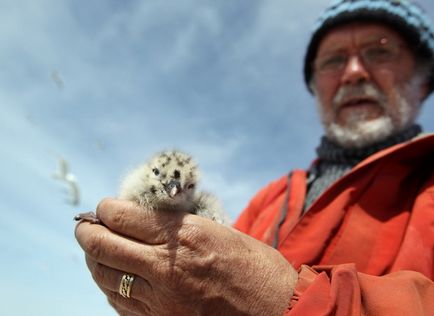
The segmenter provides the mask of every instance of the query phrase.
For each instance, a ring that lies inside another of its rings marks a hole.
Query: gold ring
[[[134,281],[134,277],[133,275],[125,274],[122,277],[119,288],[119,294],[125,298],[130,298],[130,294],[133,281]]]

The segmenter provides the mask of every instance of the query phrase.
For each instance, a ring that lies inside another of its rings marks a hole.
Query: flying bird
[[[74,206],[79,205],[80,201],[80,194],[78,184],[75,175],[70,172],[68,162],[64,159],[60,157],[59,160],[59,170],[51,176],[55,179],[63,182],[67,185],[68,189],[69,198],[68,203]]]
[[[51,78],[59,89],[62,90],[64,87],[64,83],[61,77],[60,76],[59,72],[56,70],[55,70],[51,72]]]
[[[198,166],[191,156],[180,151],[172,150],[158,153],[147,162],[135,169],[126,176],[120,187],[120,191],[119,198],[134,201],[145,208],[153,210],[164,210],[190,213],[198,215],[226,225],[230,224],[229,218],[225,213],[216,197],[207,192],[197,190],[198,181],[200,176]],[[84,219],[93,222],[98,222],[93,213],[86,213],[77,215],[75,220]]]

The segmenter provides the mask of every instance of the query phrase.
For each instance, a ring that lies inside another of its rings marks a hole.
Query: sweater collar
[[[415,124],[399,133],[391,136],[383,141],[361,148],[354,148],[352,149],[344,148],[333,142],[324,136],[322,137],[320,145],[317,148],[317,154],[320,161],[325,161],[331,163],[354,165],[371,155],[381,150],[409,140],[420,134],[422,130],[419,125]]]

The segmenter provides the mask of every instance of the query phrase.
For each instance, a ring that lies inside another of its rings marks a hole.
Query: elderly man
[[[316,97],[325,135],[318,149],[318,158],[308,170],[296,170],[269,185],[257,194],[235,224],[236,229],[224,227],[197,216],[148,212],[129,202],[105,199],[98,207],[97,215],[106,226],[81,223],[76,228],[76,237],[86,253],[86,260],[95,280],[116,310],[127,315],[434,315],[434,163],[434,136],[420,136],[421,128],[414,123],[421,104],[434,88],[434,30],[423,11],[410,1],[375,0],[334,1],[319,20],[308,47],[305,62],[305,76],[308,87]]]

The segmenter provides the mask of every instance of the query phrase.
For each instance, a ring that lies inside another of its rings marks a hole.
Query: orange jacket
[[[428,135],[381,151],[366,159],[329,187],[311,206],[305,215],[301,217],[306,191],[306,171],[295,170],[288,182],[286,176],[268,185],[255,196],[235,224],[236,228],[268,244],[272,244],[281,215],[282,204],[285,200],[285,193],[289,186],[288,213],[280,228],[277,248],[294,267],[299,270],[299,279],[286,315],[434,315],[434,201],[434,135]]]

